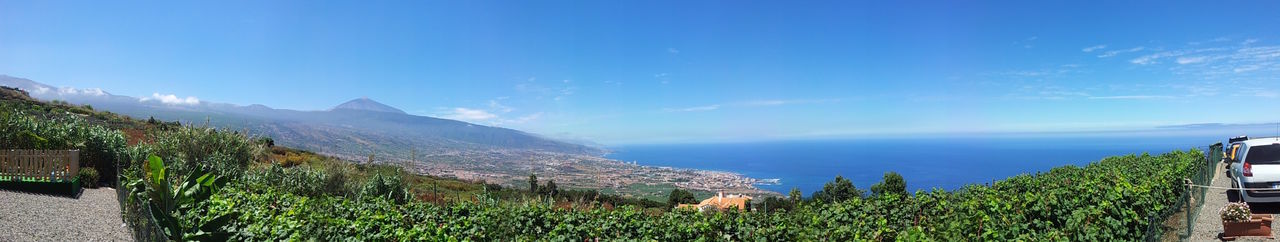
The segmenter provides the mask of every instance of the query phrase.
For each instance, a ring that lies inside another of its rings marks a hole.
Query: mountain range
[[[252,135],[271,137],[276,144],[306,149],[351,160],[363,160],[372,154],[384,160],[419,160],[414,155],[464,153],[500,153],[504,151],[543,152],[598,156],[605,153],[603,149],[556,140],[517,130],[482,125],[447,119],[413,115],[368,98],[359,98],[339,104],[328,110],[308,111],[277,109],[258,104],[245,106],[203,101],[192,98],[183,99],[171,96],[139,97],[115,95],[100,89],[59,88],[22,78],[0,75],[0,85],[18,88],[26,91],[39,100],[61,100],[144,119],[175,120],[186,124],[207,125],[246,131]]]

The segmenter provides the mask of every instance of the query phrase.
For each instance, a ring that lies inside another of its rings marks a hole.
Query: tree
[[[798,188],[799,187],[793,187],[793,188],[790,192],[788,197],[792,205],[794,205],[799,204],[799,203],[803,198],[801,192]]]
[[[546,184],[544,188],[543,194],[554,198],[558,192],[557,187],[553,180],[549,180]]]
[[[853,185],[850,180],[846,179],[841,176],[837,176],[834,180],[825,184],[822,190],[814,193],[812,197],[815,201],[828,202],[842,202],[857,197],[862,197],[864,192]]]
[[[907,195],[905,179],[901,175],[895,172],[886,172],[883,177],[881,182],[873,185],[871,188],[873,195],[878,196],[889,194],[897,194],[901,196],[905,196]]]
[[[668,205],[673,208],[679,204],[688,204],[697,203],[696,199],[693,194],[689,191],[676,188],[671,191],[668,198]]]
[[[529,188],[530,193],[538,193],[538,184],[536,175],[532,174],[529,177],[530,190]]]

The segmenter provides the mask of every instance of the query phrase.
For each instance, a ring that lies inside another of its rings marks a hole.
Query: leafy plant
[[[147,195],[147,204],[151,211],[152,218],[169,240],[178,241],[226,241],[230,234],[220,229],[236,216],[234,213],[221,215],[202,223],[197,223],[181,219],[187,216],[203,203],[217,190],[225,184],[227,180],[199,170],[195,170],[187,176],[186,180],[173,189],[168,180],[172,177],[166,171],[165,165],[160,157],[151,154],[148,159],[147,166],[145,170],[145,191]]]
[[[359,194],[362,199],[376,198],[385,199],[392,201],[398,204],[402,204],[406,202],[410,199],[409,193],[401,175],[397,173],[386,175],[379,173],[369,178],[361,188]]]
[[[97,184],[99,180],[99,174],[95,168],[89,167],[81,167],[77,175],[82,187],[89,188],[96,188]]]

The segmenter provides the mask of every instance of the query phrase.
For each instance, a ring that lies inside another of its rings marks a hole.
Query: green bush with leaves
[[[237,132],[223,131],[208,127],[186,126],[174,130],[162,131],[154,136],[154,142],[145,146],[156,155],[172,164],[170,169],[184,173],[194,170],[206,170],[220,176],[237,178],[242,176],[250,161],[257,160],[268,152],[262,144],[254,143],[247,135]]]
[[[87,188],[96,188],[99,180],[99,174],[96,169],[89,167],[80,168],[80,169],[77,175],[82,187]]]
[[[177,184],[176,188],[171,186],[171,179],[177,178],[166,167],[161,158],[153,155],[148,158],[144,178],[130,182],[127,187],[131,189],[132,193],[144,198],[144,202],[149,209],[152,222],[158,225],[166,239],[173,241],[226,241],[229,235],[222,227],[236,217],[236,212],[226,213],[211,217],[200,216],[200,212],[206,204],[207,200],[227,182],[226,177],[221,177],[198,170],[194,170],[185,176],[185,181]]]
[[[361,187],[359,191],[359,197],[362,199],[385,199],[399,204],[403,204],[411,199],[408,189],[399,173],[395,173],[385,174],[379,173],[370,177]]]
[[[278,190],[304,196],[336,195],[340,196],[343,194],[332,194],[333,190],[327,186],[333,181],[328,181],[329,173],[307,167],[299,167],[285,168],[275,162],[269,166],[261,169],[253,169],[247,172],[245,178],[249,184],[255,185],[272,187]]]

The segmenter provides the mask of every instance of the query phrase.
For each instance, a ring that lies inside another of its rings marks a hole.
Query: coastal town
[[[718,192],[764,196],[774,196],[781,195],[775,192],[757,188],[755,184],[776,184],[778,179],[757,179],[730,172],[666,167],[647,166],[595,156],[526,150],[497,149],[483,152],[459,151],[438,154],[424,155],[420,160],[401,160],[389,161],[403,166],[414,172],[431,175],[515,186],[526,184],[528,175],[536,174],[540,180],[554,180],[559,185],[572,188],[599,189],[625,195],[652,197],[672,188],[677,188],[713,193]]]

